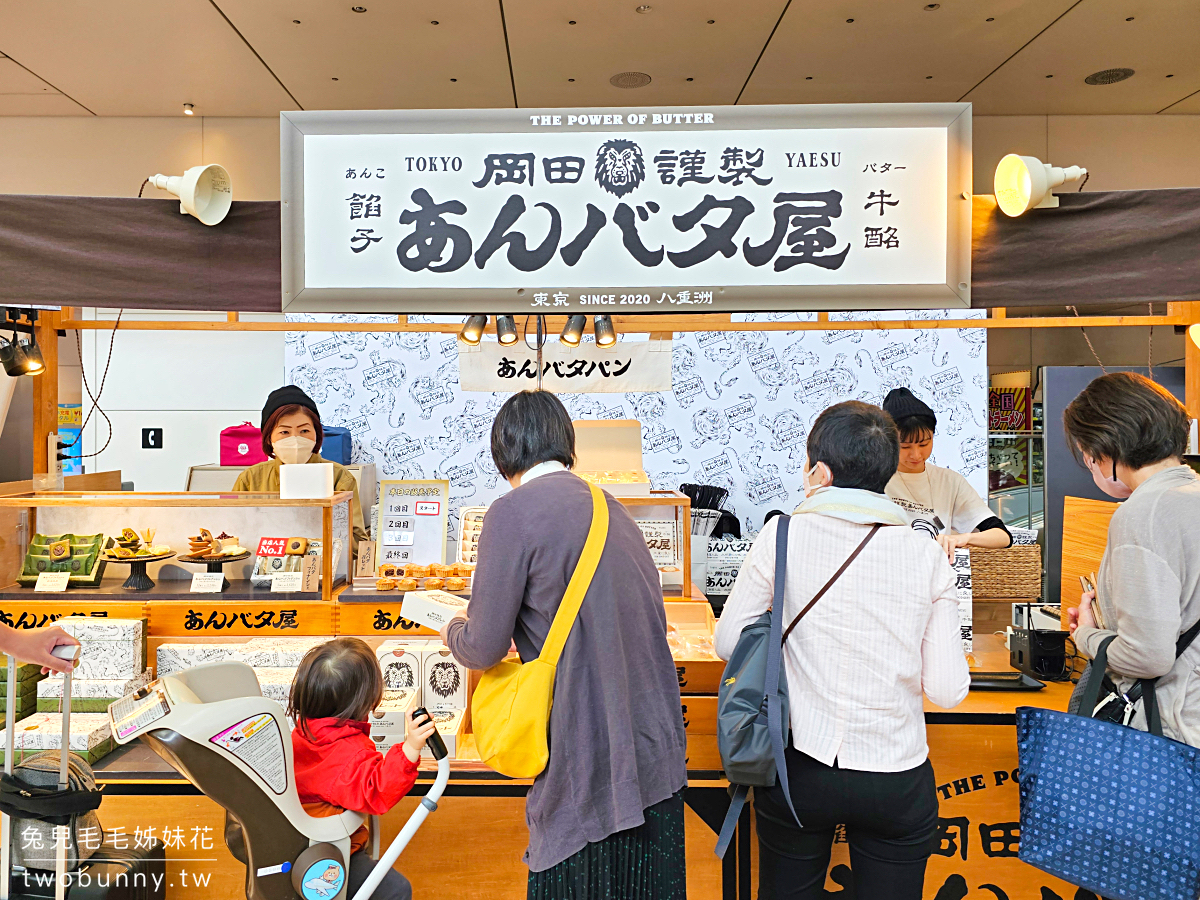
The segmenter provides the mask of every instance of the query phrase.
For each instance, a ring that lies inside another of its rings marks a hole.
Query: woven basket
[[[1005,599],[1012,598],[1017,600],[1039,598],[1042,592],[1042,567],[1041,548],[1037,545],[1024,545],[1001,549],[970,548],[973,597],[977,599]]]

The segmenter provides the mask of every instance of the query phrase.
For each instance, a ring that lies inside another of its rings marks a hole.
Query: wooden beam
[[[1183,314],[1189,333],[1185,334],[1185,402],[1190,418],[1200,418],[1200,348],[1190,331],[1192,325],[1200,324],[1200,301],[1179,304],[1184,307]]]
[[[1000,320],[1007,318],[1007,310],[1003,307],[997,307],[990,310],[991,319]]]
[[[48,469],[47,435],[58,430],[58,334],[60,312],[45,310],[40,312],[35,328],[35,337],[45,363],[45,371],[33,377],[33,474],[46,473]]]
[[[239,322],[239,313],[235,311],[231,311],[227,313],[227,321],[232,323],[233,322]]]
[[[989,329],[1010,328],[1144,327],[1187,324],[1181,316],[1144,316],[1014,317],[977,319],[915,320],[767,321],[732,323],[727,316],[703,314],[668,316],[613,316],[614,326],[619,333],[723,331],[749,331],[925,330],[975,328]],[[452,323],[366,323],[256,322],[121,320],[120,329],[133,331],[288,332],[364,332],[368,333],[417,332],[457,334],[462,326]],[[116,320],[75,320],[62,321],[61,328],[113,330]],[[565,317],[549,317],[549,333],[560,330]]]

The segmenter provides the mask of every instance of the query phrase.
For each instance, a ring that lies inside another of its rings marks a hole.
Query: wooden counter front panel
[[[118,600],[108,601],[58,599],[50,600],[43,599],[47,594],[37,594],[30,588],[28,600],[0,602],[0,622],[18,628],[36,628],[52,624],[61,618],[72,615],[114,618],[142,618],[146,616],[146,608],[143,603]]]
[[[177,637],[222,636],[317,636],[334,634],[334,604],[322,601],[289,601],[281,594],[279,599],[244,602],[204,599],[204,595],[197,595],[196,600],[178,601],[155,601],[149,604],[150,630],[151,635],[169,635]]]
[[[347,602],[336,604],[337,614],[337,635],[380,636],[390,639],[438,637],[438,632],[402,618],[400,614],[402,602],[380,603]]]

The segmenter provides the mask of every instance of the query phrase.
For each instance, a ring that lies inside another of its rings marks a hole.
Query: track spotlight
[[[1051,191],[1065,183],[1077,181],[1087,175],[1087,170],[1077,166],[1062,168],[1045,164],[1033,157],[1008,154],[997,165],[994,180],[994,191],[999,208],[1009,217],[1016,217],[1033,208],[1057,208],[1060,200]]]
[[[0,337],[0,362],[9,376],[34,375],[41,374],[45,369],[43,357],[35,338],[31,335],[27,340],[23,339],[19,341],[15,332],[9,342]]]
[[[581,341],[583,332],[586,325],[586,315],[569,315],[566,325],[560,335],[560,341],[566,345],[574,347],[579,345]]]
[[[487,325],[487,315],[473,315],[468,317],[458,335],[458,339],[463,342],[470,345],[475,345],[479,344]]]
[[[510,315],[501,315],[496,317],[496,325],[498,340],[501,345],[511,345],[517,343],[518,337],[514,317]]]
[[[613,347],[617,343],[617,338],[611,316],[607,315],[599,315],[594,317],[594,324],[595,338],[597,346],[603,348]]]

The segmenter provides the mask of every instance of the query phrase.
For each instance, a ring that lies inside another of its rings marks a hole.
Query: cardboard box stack
[[[60,619],[55,623],[81,642],[79,660],[72,674],[71,689],[72,713],[104,713],[109,705],[149,682],[150,674],[146,664],[146,620],[99,617],[72,616]],[[52,674],[37,685],[35,702],[38,712],[52,713],[61,711],[64,680],[62,675]]]
[[[69,749],[80,756],[89,764],[93,764],[113,750],[109,718],[106,713],[82,713],[70,715]],[[29,755],[46,750],[62,750],[62,717],[60,713],[38,712],[27,717],[14,726],[15,762],[19,761]],[[0,763],[8,752],[6,731],[0,731]]]
[[[445,645],[435,640],[394,640],[384,642],[375,650],[384,678],[385,700],[375,712],[385,711],[385,715],[373,715],[371,721],[371,736],[383,753],[404,739],[404,711],[423,705],[435,719],[452,758],[456,755],[459,734],[462,728],[468,700],[469,671],[456,660]]]
[[[46,679],[38,666],[30,664],[17,666],[15,713],[14,721],[20,721],[37,710],[37,686]],[[0,728],[2,728],[7,718],[7,688],[8,661],[6,656],[0,654]]]
[[[71,679],[71,713],[104,713],[112,703],[150,683],[150,673],[147,668],[142,674],[130,679]],[[60,678],[49,678],[37,683],[36,708],[38,712],[61,712],[64,680]]]

